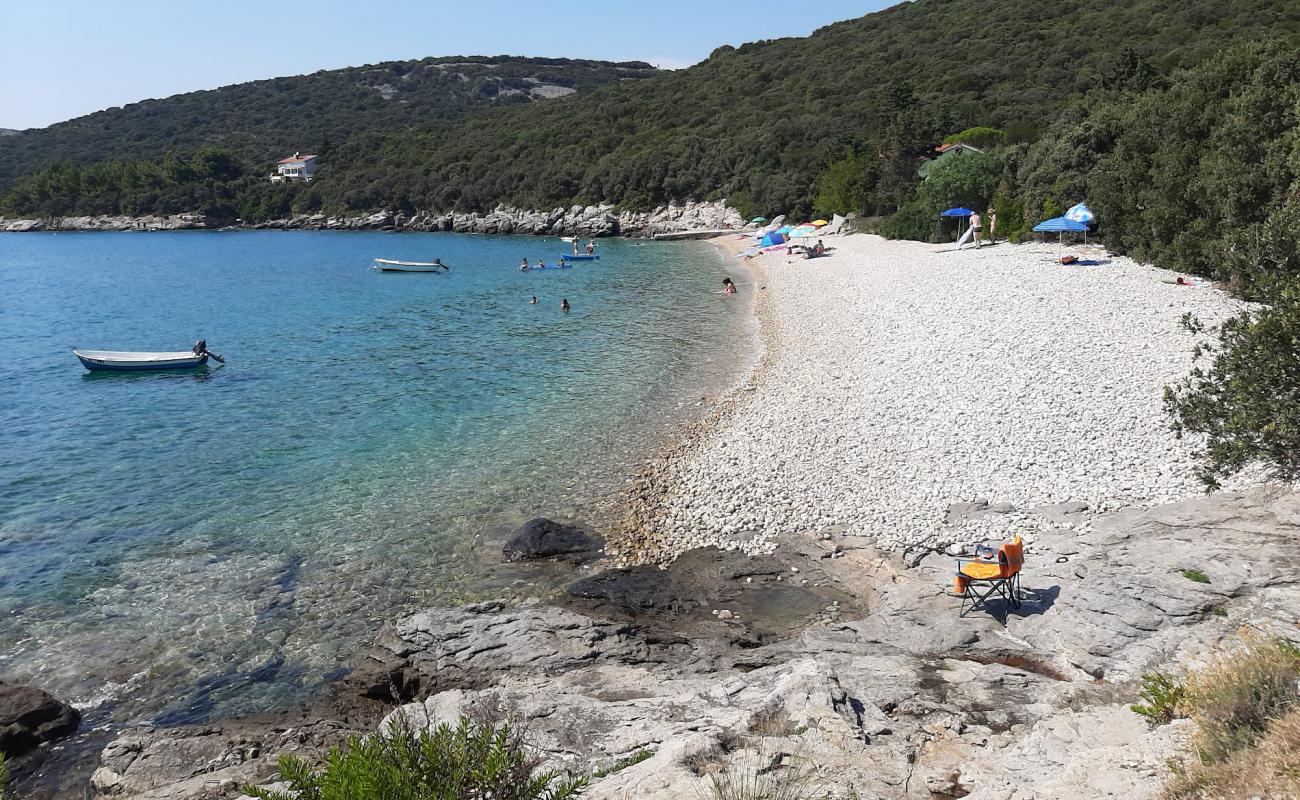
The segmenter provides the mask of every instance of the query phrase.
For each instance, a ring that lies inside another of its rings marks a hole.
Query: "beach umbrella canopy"
[[[1068,210],[1064,216],[1065,219],[1086,224],[1091,222],[1095,219],[1095,215],[1090,210],[1085,203],[1079,203]]]
[[[830,223],[824,219],[820,219],[812,222],[810,224],[817,227],[821,227]]]
[[[1058,263],[1061,258],[1061,251],[1064,232],[1082,232],[1086,234],[1088,227],[1086,223],[1079,222],[1062,217],[1058,217],[1046,220],[1032,228],[1036,232],[1058,232]]]
[[[974,213],[971,209],[960,207],[946,209],[940,213],[940,216],[945,217],[968,217]]]
[[[1086,223],[1073,220],[1063,217],[1057,217],[1045,221],[1036,225],[1032,230],[1036,232],[1086,232],[1088,228]]]
[[[784,234],[788,236],[794,229],[794,226],[789,225],[785,225],[778,229],[778,233]]]
[[[783,244],[788,240],[784,233],[777,231],[769,233],[763,237],[760,243],[763,247]]]
[[[810,224],[808,225],[803,225],[793,230],[790,234],[790,238],[804,238],[816,236],[818,232],[816,227]]]
[[[766,217],[758,216],[751,220],[751,223],[763,223],[768,221]]]

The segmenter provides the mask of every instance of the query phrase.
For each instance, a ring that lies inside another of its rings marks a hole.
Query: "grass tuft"
[[[1181,705],[1198,725],[1187,761],[1177,770],[1165,793],[1166,800],[1192,800],[1197,797],[1228,800],[1300,798],[1300,649],[1285,640],[1247,636],[1241,648],[1223,655],[1202,670],[1189,676]]]
[[[639,750],[628,756],[618,760],[607,766],[597,770],[592,773],[592,779],[599,779],[636,765],[653,757],[654,752],[649,750]]]
[[[1205,584],[1210,583],[1210,579],[1206,573],[1196,569],[1188,569],[1182,571],[1183,577],[1194,582]]]

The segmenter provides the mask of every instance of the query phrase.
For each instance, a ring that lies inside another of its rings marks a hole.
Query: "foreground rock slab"
[[[759,776],[795,776],[807,796],[841,798],[1036,800],[1112,797],[1155,800],[1168,774],[1165,762],[1189,733],[1185,722],[1151,728],[1130,710],[1142,672],[1194,668],[1243,626],[1295,639],[1300,628],[1300,585],[1289,565],[1300,562],[1300,494],[1259,488],[1103,517],[1085,534],[1053,527],[1057,508],[1024,518],[1026,603],[1018,610],[998,606],[959,618],[956,599],[947,596],[952,557],[931,551],[911,566],[901,556],[851,538],[790,537],[769,557],[694,551],[670,571],[614,570],[576,582],[594,587],[557,605],[494,602],[408,613],[386,627],[369,656],[371,681],[396,674],[408,694],[377,728],[399,719],[420,728],[500,705],[527,719],[527,738],[550,767],[597,775],[585,796],[598,800],[711,796],[711,781],[734,785]],[[237,781],[273,781],[272,754],[313,752],[286,730],[251,732],[230,728],[131,731],[105,750],[95,784],[100,795],[177,800],[233,796]],[[828,604],[807,623],[781,636],[759,601],[794,587]],[[741,610],[725,620],[714,614],[719,599]],[[1209,584],[1185,577],[1191,567],[1205,571]],[[857,598],[836,606],[833,596]]]

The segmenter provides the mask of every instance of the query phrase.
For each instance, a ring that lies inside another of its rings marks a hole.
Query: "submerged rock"
[[[10,758],[22,756],[33,750],[41,744],[73,733],[80,723],[81,715],[76,709],[39,689],[0,682],[0,751]]]
[[[561,524],[545,518],[537,518],[525,523],[506,544],[503,549],[503,555],[509,561],[526,560],[595,552],[602,546],[602,542],[576,527]]]

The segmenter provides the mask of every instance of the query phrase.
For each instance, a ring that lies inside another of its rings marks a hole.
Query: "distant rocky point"
[[[0,219],[0,232],[171,230],[216,229],[230,227],[262,229],[443,231],[465,233],[600,237],[618,236],[651,237],[698,232],[722,232],[742,228],[745,222],[739,213],[721,201],[664,206],[649,212],[622,211],[611,205],[575,206],[544,211],[520,209],[502,205],[487,213],[437,212],[422,211],[409,214],[385,210],[358,216],[333,216],[322,213],[295,215],[289,218],[243,225],[233,220],[212,219],[196,213],[165,216],[86,216],[39,219]]]

